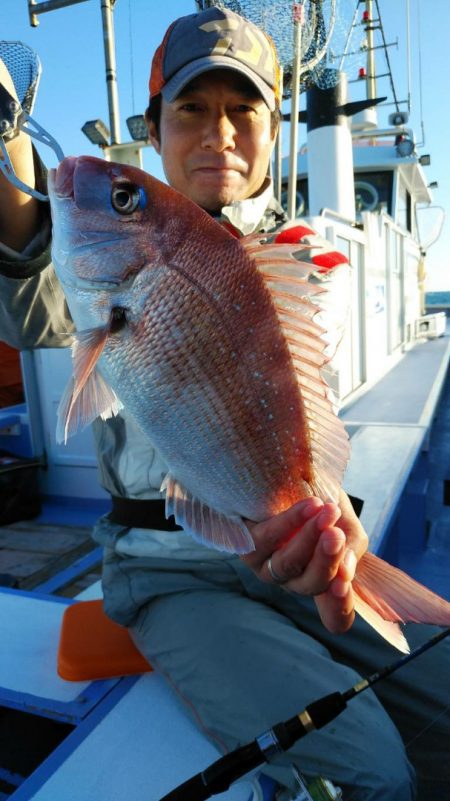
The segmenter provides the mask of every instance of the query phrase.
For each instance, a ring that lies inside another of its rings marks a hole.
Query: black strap
[[[354,496],[348,495],[348,497],[357,516],[359,518],[361,514],[364,502],[363,500]]]
[[[164,500],[141,500],[115,496],[111,496],[112,500],[112,510],[107,517],[113,522],[128,527],[133,527],[169,531],[177,531],[182,530],[182,527],[177,525],[173,516],[165,518],[165,504]],[[362,510],[363,502],[361,499],[348,495],[358,518]]]
[[[165,504],[164,500],[144,500],[132,499],[124,497],[112,496],[112,510],[107,517],[113,522],[128,527],[132,527],[170,531],[178,531],[183,529],[176,524],[173,516],[165,518]]]

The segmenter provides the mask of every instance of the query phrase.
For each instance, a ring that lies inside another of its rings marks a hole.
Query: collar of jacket
[[[265,187],[261,193],[254,197],[234,202],[222,208],[221,214],[215,218],[220,222],[228,222],[244,236],[257,231],[268,231],[288,220],[287,216],[282,208],[274,198],[272,181],[268,178]]]

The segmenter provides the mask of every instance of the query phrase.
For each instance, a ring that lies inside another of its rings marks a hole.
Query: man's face
[[[162,101],[159,139],[154,125],[150,122],[149,129],[152,144],[161,156],[166,177],[169,184],[206,210],[213,212],[234,201],[252,197],[260,191],[268,172],[268,167],[275,136],[271,131],[271,113],[257,91],[248,80],[229,70],[219,70],[206,73],[193,80],[173,103]]]

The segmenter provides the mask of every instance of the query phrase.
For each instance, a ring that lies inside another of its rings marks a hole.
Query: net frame
[[[300,77],[301,89],[306,89],[310,86],[319,83],[320,65],[328,50],[333,32],[336,18],[336,0],[306,0],[296,3],[291,0],[196,0],[196,5],[199,12],[212,7],[221,7],[239,14],[252,22],[267,33],[271,37],[275,44],[283,74],[283,98],[291,97],[292,79],[296,57],[294,42],[294,15],[296,7],[302,10],[301,32],[300,67]]]

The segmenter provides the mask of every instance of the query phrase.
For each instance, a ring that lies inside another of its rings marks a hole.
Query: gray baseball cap
[[[257,26],[228,9],[212,7],[204,11],[179,18],[169,27],[161,44],[156,51],[152,63],[149,85],[151,98],[161,93],[167,102],[172,102],[190,81],[203,73],[217,69],[231,69],[246,77],[257,89],[271,111],[280,105],[280,74],[276,50],[272,40]]]

